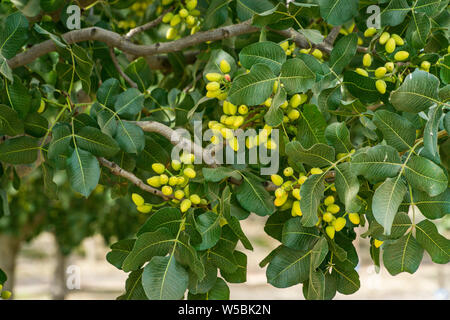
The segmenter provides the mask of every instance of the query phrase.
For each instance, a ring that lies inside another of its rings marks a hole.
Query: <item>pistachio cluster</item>
[[[282,176],[275,174],[271,176],[271,180],[278,188],[274,191],[275,196],[274,205],[282,210],[287,210],[291,209],[292,216],[303,216],[300,205],[301,195],[300,195],[302,186],[311,175],[323,174],[323,170],[319,168],[312,168],[307,174],[301,173],[296,178],[293,168],[288,167],[283,170],[283,174],[287,180],[285,181]],[[330,190],[325,198],[319,207],[317,215],[319,219],[316,226],[324,229],[329,238],[334,239],[335,233],[343,229],[347,223],[347,217],[350,222],[355,225],[360,225],[360,217],[358,213],[341,213],[341,208],[336,202],[337,193],[334,184],[328,184],[326,189]]]
[[[152,187],[160,189],[163,195],[172,198],[171,203],[178,206],[179,205],[181,211],[185,212],[193,205],[207,205],[207,199],[201,199],[199,195],[190,193],[189,186],[189,180],[196,178],[196,172],[194,169],[193,163],[195,158],[193,154],[187,153],[189,154],[183,153],[179,160],[172,160],[170,166],[172,171],[163,164],[161,163],[156,163],[152,164],[152,170],[157,174],[147,179],[147,183]],[[152,210],[153,205],[145,202],[145,199],[140,195],[136,193],[132,193],[132,199],[139,212],[148,213]]]
[[[384,57],[389,61],[382,66],[380,66],[375,69],[369,69],[372,65],[373,61],[373,57],[371,53],[366,53],[363,57],[362,63],[365,68],[356,68],[355,71],[362,76],[369,77],[369,72],[373,73],[373,76],[377,79],[375,83],[376,88],[379,93],[385,94],[387,86],[386,81],[395,81],[395,74],[398,62],[403,62],[409,58],[409,52],[404,50],[396,50],[399,46],[404,46],[405,42],[403,38],[396,34],[391,34],[387,32],[383,32],[378,39],[378,43],[383,46],[385,51],[388,54]],[[370,38],[377,34],[377,30],[374,28],[368,28],[364,33],[365,37]],[[427,61],[422,61],[420,68],[426,71],[429,71],[431,64]],[[398,79],[402,82],[402,75],[398,75]],[[393,58],[391,54],[395,52]]]
[[[162,20],[163,23],[169,24],[169,27],[166,32],[166,39],[171,40],[179,38],[186,28],[191,30],[190,34],[196,33],[200,28],[200,21],[199,17],[201,13],[197,8],[197,0],[188,0],[183,3],[181,1],[176,5],[174,10],[165,14]],[[162,3],[164,5],[171,5],[174,0],[163,0]]]

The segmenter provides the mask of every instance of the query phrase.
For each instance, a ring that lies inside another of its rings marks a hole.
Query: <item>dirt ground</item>
[[[361,280],[361,287],[358,292],[350,296],[338,294],[335,299],[414,299],[422,300],[435,299],[449,299],[450,283],[450,264],[444,265],[436,265],[432,263],[426,253],[418,271],[412,275],[403,273],[394,277],[389,275],[384,268],[377,274],[367,255],[367,244],[362,242],[356,247],[363,255],[358,269]],[[127,275],[109,264],[104,258],[109,249],[104,246],[100,237],[86,239],[81,248],[68,258],[68,265],[79,267],[81,278],[80,289],[68,290],[67,299],[114,299],[122,293]],[[256,299],[303,299],[300,285],[284,289],[275,288],[266,283],[265,269],[261,269],[258,264],[270,250],[276,247],[278,243],[263,233],[264,218],[252,217],[246,221],[243,227],[255,248],[253,252],[241,248],[248,256],[248,267],[247,284],[230,284],[231,299],[251,300]],[[51,234],[44,234],[23,248],[18,261],[15,294],[15,299],[50,299],[50,289],[54,268],[54,243]]]

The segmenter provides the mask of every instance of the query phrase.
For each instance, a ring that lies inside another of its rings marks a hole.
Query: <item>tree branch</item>
[[[324,42],[328,44],[329,46],[333,46],[334,43],[339,34],[341,27],[342,26],[335,26],[337,27],[333,27],[331,31],[330,31],[328,35],[325,39]]]
[[[184,49],[204,42],[221,40],[227,38],[255,32],[260,28],[252,26],[250,20],[242,23],[227,26],[194,34],[175,41],[160,43],[156,43],[152,45],[138,45],[131,42],[117,33],[98,27],[92,27],[68,32],[60,36],[69,44],[87,41],[100,41],[106,43],[108,46],[117,48],[124,52],[138,56],[145,56],[173,52],[180,51]],[[30,63],[39,57],[56,50],[58,46],[51,40],[46,40],[17,55],[8,61],[9,66],[13,69]]]
[[[125,80],[125,81],[129,83],[131,87],[136,88],[138,88],[138,86],[132,79],[127,76],[120,66],[116,56],[114,52],[114,48],[110,46],[109,50],[111,58],[116,69],[119,73]]]
[[[208,165],[215,168],[218,164],[216,160],[213,155],[208,152],[200,146],[190,140],[183,137],[180,133],[161,123],[154,121],[138,121],[134,123],[140,127],[146,132],[152,132],[157,133],[170,140],[172,144],[177,146],[182,149],[187,150],[194,154],[197,159],[202,159]]]
[[[125,35],[125,39],[129,40],[134,36],[137,34],[145,31],[155,27],[161,23],[163,18],[165,14],[173,10],[173,8],[169,8],[169,9],[164,11],[158,18],[145,24],[132,29]]]
[[[117,176],[123,177],[124,178],[131,182],[144,191],[156,195],[165,199],[175,199],[173,195],[169,196],[164,195],[161,191],[146,184],[140,179],[132,173],[125,170],[120,167],[115,163],[108,160],[102,157],[98,158],[99,163],[106,167],[106,168],[110,169],[111,173]]]

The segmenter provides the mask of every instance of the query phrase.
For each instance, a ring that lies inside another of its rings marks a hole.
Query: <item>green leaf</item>
[[[232,283],[245,283],[247,279],[247,256],[243,253],[239,251],[234,251],[233,254],[237,263],[238,268],[237,269],[234,273],[228,273],[221,271],[222,276],[227,282]]]
[[[306,250],[310,248],[311,244],[318,240],[320,238],[319,234],[318,229],[314,227],[312,228],[303,227],[301,221],[301,217],[296,217],[290,219],[284,224],[282,232],[282,243],[286,246],[292,249],[302,250]]]
[[[331,50],[330,58],[328,63],[330,67],[336,74],[340,74],[344,69],[351,61],[355,55],[357,50],[357,46],[358,38],[355,33],[351,33],[351,34],[344,37],[337,41],[332,51]]]
[[[437,228],[433,223],[428,220],[423,220],[415,226],[416,230],[416,234],[417,242],[428,252],[431,257],[433,262],[441,264],[447,264],[450,260],[450,240],[439,234]]]
[[[151,259],[155,256],[165,256],[173,246],[176,240],[167,228],[162,228],[152,232],[148,232],[140,234],[137,239],[132,250],[124,261],[122,268],[125,272],[136,270],[140,268],[143,264]]]
[[[165,207],[158,210],[151,215],[142,226],[138,231],[136,235],[139,237],[141,235],[148,232],[154,232],[161,228],[166,228],[175,237],[178,232],[180,225],[182,219],[180,210],[177,208]]]
[[[422,48],[426,45],[427,39],[430,33],[431,27],[431,22],[428,16],[423,13],[416,13],[413,9],[411,13],[412,18],[407,30],[408,38],[414,48],[418,49]]]
[[[35,162],[37,158],[37,151],[41,148],[39,148],[37,139],[31,137],[25,136],[9,139],[4,142],[0,144],[0,160],[7,163],[14,164],[29,164]]]
[[[265,119],[266,124],[272,127],[276,127],[282,123],[284,114],[283,110],[279,107],[286,101],[286,92],[283,88],[279,87],[272,101],[272,103],[268,111],[264,116],[264,121]]]
[[[301,144],[297,141],[290,141],[285,147],[285,151],[291,161],[303,163],[309,165],[316,167],[322,167],[333,164],[333,160],[335,159],[335,153],[333,148],[325,144],[318,143],[314,145],[308,149],[304,149]]]
[[[142,151],[138,156],[136,162],[136,166],[141,169],[148,171],[152,171],[151,167],[153,163],[161,163],[165,164],[170,161],[170,157],[168,151],[161,145],[157,142],[150,136],[146,135],[145,138],[145,147]]]
[[[189,294],[200,294],[208,292],[212,288],[216,282],[217,278],[217,267],[213,266],[210,261],[207,260],[207,256],[206,251],[200,258],[204,266],[205,271],[205,275],[201,280],[195,273],[191,272],[189,274]]]
[[[106,260],[111,264],[115,266],[116,268],[121,269],[124,261],[131,251],[134,245],[136,240],[134,239],[124,239],[126,240],[121,240],[111,245],[111,250],[106,256]]]
[[[308,279],[310,268],[311,250],[296,250],[285,247],[281,247],[279,251],[275,255],[269,264],[266,271],[267,282],[278,288],[286,288],[297,284],[303,282]]]
[[[280,211],[278,210],[268,218],[264,227],[264,231],[270,236],[275,239],[276,239],[281,242],[282,240],[282,232],[284,224],[292,217],[290,210]]]
[[[71,156],[66,160],[67,166],[67,172],[70,183],[73,189],[81,194],[87,198],[95,188],[97,186],[100,176],[100,169],[98,161],[96,157],[90,153],[79,148],[75,148]]]
[[[236,260],[232,252],[227,248],[219,242],[219,244],[213,248],[208,251],[208,258],[211,262],[211,263],[222,271],[229,273],[234,273],[238,268]]]
[[[390,101],[395,108],[400,111],[404,111],[413,113],[417,113],[425,110],[432,106],[435,103],[439,102],[438,90],[439,86],[439,79],[430,73],[422,70],[417,70],[407,76],[401,86],[396,90],[391,93]]]
[[[382,26],[388,26],[386,25],[394,26],[398,25],[403,22],[403,21],[409,12],[410,8],[406,0],[392,0],[381,12],[380,17]]]
[[[25,125],[25,132],[30,135],[36,137],[42,137],[47,133],[48,127],[48,120],[36,112],[33,113],[29,113],[26,117],[24,121]]]
[[[305,299],[310,300],[329,300],[333,299],[336,293],[336,277],[327,272],[324,274],[320,271],[311,271],[310,275],[307,281],[303,283],[303,292]]]
[[[406,178],[413,188],[429,193],[427,194],[432,197],[440,194],[446,190],[448,185],[448,180],[446,175],[441,167],[440,167],[430,160],[426,158],[418,156],[412,156],[407,163],[404,173]]]
[[[373,214],[377,222],[381,224],[384,228],[386,236],[390,234],[393,221],[396,214],[404,196],[407,190],[405,184],[402,180],[400,175],[395,178],[389,178],[378,187],[375,192],[373,197],[372,208]]]
[[[346,122],[335,122],[327,126],[325,133],[326,142],[335,148],[336,152],[341,153],[349,153],[353,148],[350,138],[350,133],[345,123]]]
[[[226,186],[222,193],[221,206],[221,213],[228,223],[228,225],[232,230],[242,243],[247,250],[254,250],[250,242],[242,230],[238,218],[232,215],[232,209],[231,198],[232,194],[231,194],[229,186]]]
[[[221,166],[223,167],[211,168],[202,168],[203,175],[205,179],[205,181],[214,182],[219,182],[223,180],[228,178],[232,178],[237,180],[241,180],[242,179],[241,175],[238,170],[232,169],[234,168],[225,167]]]
[[[303,60],[293,58],[295,59],[290,59],[283,63],[281,67],[280,81],[284,85],[284,89],[291,95],[296,93],[305,92],[312,88],[315,83],[316,78],[316,74],[311,70]]]
[[[311,175],[302,186],[300,193],[301,196],[300,205],[302,213],[302,221],[303,226],[308,227],[313,227],[318,222],[318,218],[317,214],[320,203],[323,196],[325,187],[324,184],[325,177],[325,173],[319,174]]]
[[[438,138],[439,122],[442,115],[442,108],[438,107],[434,107],[429,109],[428,116],[429,120],[427,122],[424,129],[423,139],[424,141],[424,149],[433,157],[439,157],[438,142]]]
[[[19,118],[18,113],[13,109],[5,105],[0,104],[0,133],[5,134],[11,136],[15,136],[24,133],[24,126],[23,122]]]
[[[378,128],[382,132],[383,136],[387,143],[395,148],[399,151],[403,151],[408,150],[412,148],[414,144],[416,136],[415,129],[413,125],[410,121],[403,117],[395,113],[385,110],[380,110],[375,112],[375,117],[374,115],[373,121]]]
[[[136,154],[141,152],[145,146],[145,137],[143,132],[141,128],[134,124],[128,122],[118,121],[117,131],[114,137],[121,149],[128,153],[132,153]]]
[[[143,91],[147,90],[152,83],[152,72],[149,66],[144,58],[140,57],[134,61],[129,64],[124,71],[127,76],[137,84],[139,91]]]
[[[45,11],[50,12],[57,10],[59,8],[65,3],[64,0],[40,0],[40,4],[41,8]]]
[[[302,34],[311,42],[315,44],[317,44],[321,43],[324,39],[324,37],[319,30],[313,29],[299,29],[301,30],[297,30]]]
[[[15,12],[7,17],[4,21],[3,25],[4,27],[0,35],[0,53],[7,59],[13,58],[23,45],[27,42],[28,38],[28,21],[24,15],[19,12]]]
[[[7,59],[0,53],[0,74],[1,74],[6,77],[9,81],[14,81],[12,70],[9,65]]]
[[[335,172],[336,176],[335,185],[340,201],[344,203],[347,212],[359,212],[359,205],[357,201],[357,193],[358,195],[360,185],[356,174],[351,169],[350,163],[341,163],[335,167]]]
[[[322,263],[329,251],[327,242],[326,238],[322,236],[315,244],[312,251],[311,256],[311,270],[316,270]]]
[[[224,24],[228,17],[228,5],[232,0],[212,0],[205,15],[205,19],[202,27],[206,30],[214,28]]]
[[[91,153],[96,156],[101,157],[111,157],[115,155],[120,149],[116,141],[107,135],[103,133],[98,129],[93,127],[83,127],[75,136],[76,142],[79,147]]]
[[[320,143],[326,144],[325,135],[326,121],[323,115],[320,111],[316,105],[311,104],[307,104],[303,106],[303,111],[300,112],[300,117],[298,120],[297,138],[298,140],[304,148],[310,148],[314,145]]]
[[[196,218],[196,227],[202,238],[202,242],[195,246],[196,250],[202,251],[210,248],[216,245],[220,238],[221,234],[220,219],[220,215],[210,211],[207,212],[200,215]]]
[[[355,174],[364,176],[370,183],[374,184],[389,178],[397,176],[402,164],[398,152],[393,147],[385,145],[377,145],[377,146],[369,148],[361,152],[359,152],[352,157],[351,164],[351,169]]]
[[[30,109],[31,105],[31,96],[28,90],[21,82],[19,76],[14,76],[14,82],[11,83],[6,80],[5,85],[8,100],[12,108],[17,111],[20,117],[23,118],[27,115]]]
[[[345,88],[349,91],[352,96],[359,99],[362,103],[367,104],[371,104],[379,101],[380,99],[387,100],[390,91],[394,86],[391,82],[386,82],[387,86],[387,90],[385,94],[381,95],[376,88],[376,80],[372,78],[361,75],[353,71],[347,70],[349,71],[344,72],[344,78]]]
[[[62,155],[66,156],[70,156],[73,149],[70,145],[71,140],[73,137],[72,133],[68,125],[64,123],[59,123],[54,126],[52,133],[52,139],[48,151],[48,157],[53,160],[57,158]]]
[[[171,256],[163,257],[155,255],[145,267],[142,276],[142,284],[147,297],[152,300],[178,300],[182,298],[188,287],[189,276],[187,271]]]
[[[243,67],[247,69],[251,69],[254,65],[259,63],[264,64],[271,69],[274,74],[279,74],[283,64],[286,60],[286,55],[283,49],[277,44],[273,42],[267,41],[254,43],[245,47],[240,51],[239,56],[240,61]]]
[[[101,86],[99,88],[97,92],[97,100],[103,105],[109,108],[113,107],[116,100],[116,96],[119,94],[120,90],[120,83],[117,79],[113,78],[110,78],[103,82]]]
[[[230,294],[230,290],[228,286],[224,280],[220,278],[217,278],[213,286],[207,293],[203,294],[199,294],[195,295],[190,292],[189,292],[188,296],[188,300],[229,300]]]
[[[261,183],[254,180],[250,178],[243,176],[244,180],[236,189],[236,197],[241,206],[248,211],[256,213],[257,215],[264,216],[272,214],[275,210],[272,198],[269,194],[264,188]]]
[[[268,0],[261,0],[257,1],[247,0],[236,0],[236,5],[237,15],[240,21],[245,21],[253,17],[254,14],[259,14],[268,10],[270,10],[273,8],[273,4]]]
[[[418,268],[421,262],[423,255],[423,249],[414,237],[410,231],[409,233],[394,242],[385,244],[383,252],[383,261],[386,268],[391,275],[396,275],[402,272],[406,272],[413,274]]]
[[[353,265],[349,262],[347,260],[343,262],[336,259],[336,262],[332,268],[332,273],[337,279],[336,285],[337,291],[343,294],[347,295],[355,293],[360,287],[360,282],[358,273],[354,270]]]
[[[137,89],[133,88],[129,88],[124,92],[118,95],[115,102],[114,107],[117,114],[126,118],[130,118],[137,115],[141,111],[143,107],[144,97]]]
[[[120,300],[148,300],[148,299],[144,291],[142,284],[142,277],[143,269],[139,269],[130,273],[126,281],[125,286],[125,290],[126,292],[116,299]]]
[[[448,54],[444,56],[442,61],[440,64],[440,77],[445,84],[450,84],[450,54]]]
[[[334,26],[343,24],[350,20],[358,14],[358,0],[319,0],[320,14],[323,19],[330,24]]]
[[[403,212],[398,212],[395,217],[392,224],[391,234],[388,236],[384,235],[384,228],[375,220],[371,222],[368,231],[361,235],[363,237],[371,236],[373,238],[383,241],[387,239],[397,239],[403,236],[407,230],[411,227],[412,223],[407,213]]]
[[[236,105],[246,104],[244,105],[252,106],[261,104],[272,94],[274,82],[275,82],[276,78],[270,68],[263,64],[255,64],[251,69],[249,73],[240,76],[233,80],[233,82],[228,94],[229,101]]]
[[[0,270],[0,284],[4,285],[3,284],[7,281],[7,275],[5,273],[1,268]]]
[[[423,215],[429,219],[438,219],[443,217],[447,214],[450,214],[450,190],[448,187],[445,192],[442,193],[435,197],[430,197],[427,193],[417,190],[413,190],[413,197],[414,203],[419,209]]]

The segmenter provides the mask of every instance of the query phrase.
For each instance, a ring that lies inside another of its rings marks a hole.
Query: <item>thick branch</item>
[[[114,52],[114,48],[112,47],[110,47],[110,56],[116,69],[119,73],[125,80],[125,81],[129,83],[130,86],[134,88],[138,88],[138,86],[132,79],[127,76],[120,66],[116,56]]]
[[[215,41],[258,31],[259,28],[252,26],[249,20],[242,23],[223,27],[194,34],[175,41],[162,43],[158,43],[151,45],[138,45],[131,42],[117,33],[98,27],[92,27],[68,32],[62,35],[62,38],[69,44],[87,41],[100,41],[106,43],[108,46],[117,48],[124,52],[138,56],[143,56],[159,54],[179,51],[192,46],[209,41]],[[51,39],[38,44],[8,60],[8,63],[11,68],[16,68],[30,63],[41,56],[56,50],[57,46]]]
[[[335,26],[337,27],[333,27],[324,41],[326,43],[331,46],[333,46],[334,43],[339,34],[341,27],[342,26]]]

